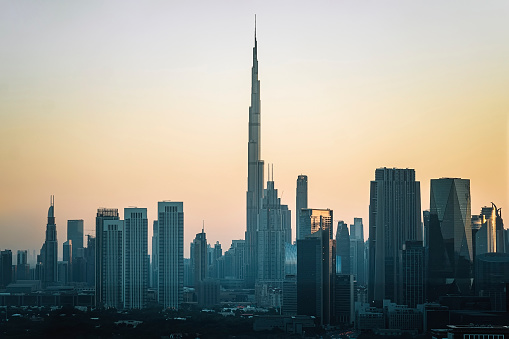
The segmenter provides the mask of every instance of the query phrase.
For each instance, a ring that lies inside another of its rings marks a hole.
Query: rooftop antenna
[[[271,172],[272,181],[274,181],[273,176],[273,163],[272,166],[272,174]]]
[[[203,222],[202,227],[202,233],[204,233],[204,220],[201,222]]]
[[[255,27],[254,31],[255,39],[256,41],[256,13],[255,15]]]

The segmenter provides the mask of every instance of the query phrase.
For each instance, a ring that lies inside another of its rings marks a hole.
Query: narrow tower
[[[246,242],[246,280],[247,286],[254,286],[257,270],[257,223],[263,191],[264,169],[264,162],[260,158],[260,137],[261,133],[260,104],[260,82],[258,78],[257,43],[256,36],[256,17],[255,19],[255,42],[253,50],[252,82],[251,101],[251,105],[249,109],[249,130],[248,153],[248,179],[247,202],[247,209],[246,232],[245,236]]]
[[[54,210],[54,196],[50,196],[50,206],[48,212],[48,217],[45,242],[43,246],[42,255],[43,259],[44,281],[45,285],[50,285],[58,281],[57,272],[57,262],[58,252],[57,233],[55,221]]]

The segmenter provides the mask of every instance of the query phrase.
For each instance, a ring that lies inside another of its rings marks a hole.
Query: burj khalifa
[[[263,194],[264,168],[264,161],[260,159],[261,149],[260,140],[261,136],[260,93],[260,82],[258,78],[257,43],[256,36],[256,19],[255,21],[255,42],[253,50],[252,82],[251,99],[251,105],[249,109],[249,130],[248,153],[248,178],[247,201],[247,209],[246,232],[245,236],[246,242],[246,254],[245,258],[246,262],[246,283],[247,287],[253,287],[256,279],[257,269],[257,233],[258,217],[261,205],[261,201]]]

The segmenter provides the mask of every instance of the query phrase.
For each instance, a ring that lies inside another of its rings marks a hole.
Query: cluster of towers
[[[256,32],[253,52],[251,104],[249,110],[248,179],[246,198],[246,239],[234,240],[224,255],[219,242],[212,247],[207,242],[205,231],[198,233],[191,245],[191,258],[184,260],[184,214],[182,202],[161,201],[157,207],[157,220],[153,222],[152,257],[148,256],[148,229],[147,208],[124,208],[124,220],[120,220],[118,209],[98,208],[96,217],[95,238],[89,235],[86,248],[83,243],[83,220],[68,220],[67,239],[63,246],[63,261],[58,261],[58,247],[53,196],[50,203],[45,241],[38,257],[34,277],[48,287],[68,282],[82,282],[95,287],[95,302],[97,306],[121,308],[142,308],[147,306],[149,286],[155,290],[156,300],[161,306],[177,309],[186,300],[184,286],[194,286],[198,304],[209,305],[218,302],[219,287],[252,289],[258,305],[280,307],[283,313],[314,316],[323,324],[353,322],[353,300],[379,307],[387,301],[412,307],[428,302],[433,302],[446,295],[472,296],[481,294],[490,296],[497,307],[503,307],[502,299],[509,277],[509,236],[503,225],[501,210],[494,205],[482,208],[479,215],[471,215],[470,180],[457,178],[432,179],[430,187],[430,209],[421,214],[421,190],[413,169],[378,168],[370,184],[368,240],[364,240],[364,226],[361,218],[355,218],[351,226],[339,220],[336,228],[332,209],[308,208],[308,176],[298,175],[296,185],[296,241],[292,244],[291,211],[281,201],[274,183],[273,169],[268,171],[268,179],[264,188],[264,162],[261,158],[261,112]],[[0,259],[0,286],[8,286],[12,262],[11,251],[2,251]],[[18,251],[17,278],[28,279],[27,251]],[[275,303],[274,294],[281,296]]]

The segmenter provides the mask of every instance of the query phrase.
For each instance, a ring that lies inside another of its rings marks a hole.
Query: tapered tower
[[[256,17],[255,19],[255,38],[253,52],[252,81],[251,100],[251,105],[249,109],[249,129],[248,152],[248,172],[247,207],[246,234],[245,233],[246,245],[246,282],[247,286],[254,286],[257,270],[257,230],[258,216],[260,209],[261,201],[263,194],[264,168],[264,162],[260,158],[260,151],[261,121],[260,108],[261,104],[260,97],[260,82],[258,78],[257,43],[256,36]]]
[[[47,224],[45,242],[41,251],[42,252],[44,276],[43,282],[47,285],[50,285],[58,281],[57,272],[57,262],[58,252],[57,233],[55,221],[54,208],[54,196],[51,196],[50,201],[50,206],[48,212]]]

